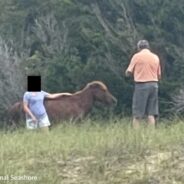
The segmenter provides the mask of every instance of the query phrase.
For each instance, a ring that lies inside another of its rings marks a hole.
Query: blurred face
[[[36,92],[41,91],[41,76],[27,76],[27,91],[32,91]]]

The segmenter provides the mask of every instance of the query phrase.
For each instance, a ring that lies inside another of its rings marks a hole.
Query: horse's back
[[[73,118],[76,118],[81,113],[82,109],[81,110],[80,105],[77,98],[73,97],[69,98],[63,98],[52,100],[46,100],[45,103],[45,107],[49,117],[52,120],[65,120]]]

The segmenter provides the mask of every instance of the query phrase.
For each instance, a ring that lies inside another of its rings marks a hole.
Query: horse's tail
[[[16,103],[7,109],[5,113],[5,125],[8,127],[17,127],[19,124],[22,119],[23,121],[23,114],[24,116],[23,109],[23,103],[21,102],[16,102]]]

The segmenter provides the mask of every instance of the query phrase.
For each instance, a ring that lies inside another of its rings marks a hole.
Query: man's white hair
[[[139,40],[137,44],[137,49],[140,50],[147,48],[148,50],[150,48],[149,43],[147,40]]]

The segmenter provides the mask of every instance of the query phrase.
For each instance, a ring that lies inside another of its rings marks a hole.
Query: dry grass
[[[160,125],[154,130],[147,127],[142,127],[138,130],[133,130],[130,126],[130,121],[121,119],[113,123],[116,120],[111,120],[108,122],[93,122],[89,120],[84,121],[82,124],[78,125],[67,124],[67,122],[52,129],[48,136],[39,132],[32,132],[22,129],[12,133],[0,133],[0,183],[7,182],[5,176],[9,177],[8,183],[12,184],[16,183],[63,184],[147,184],[180,184],[184,183],[184,179],[183,175],[184,171],[184,124],[181,122],[174,123],[170,126]],[[37,178],[26,178],[27,176]],[[20,177],[25,177],[24,180]]]

